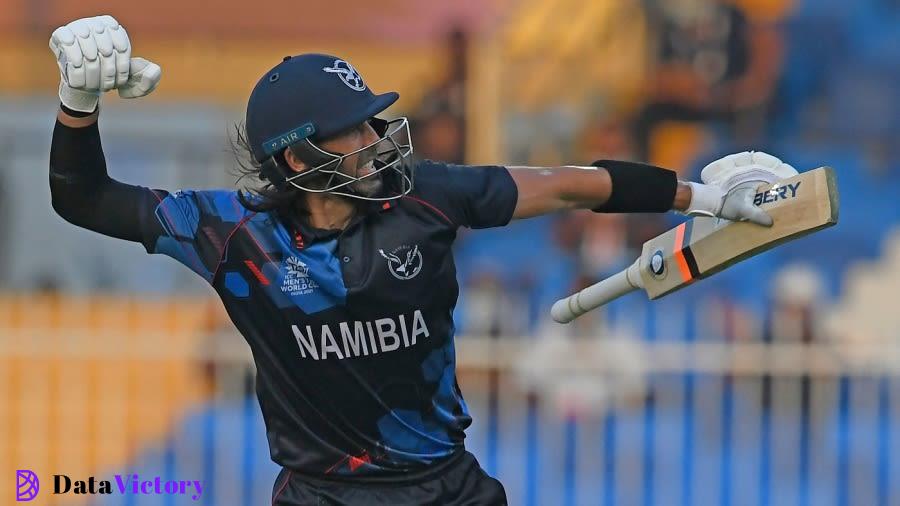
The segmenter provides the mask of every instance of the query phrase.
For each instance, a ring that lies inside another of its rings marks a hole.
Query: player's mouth
[[[375,172],[375,165],[374,160],[370,160],[370,161],[363,165],[357,168],[357,177],[362,178],[368,176],[374,172]]]

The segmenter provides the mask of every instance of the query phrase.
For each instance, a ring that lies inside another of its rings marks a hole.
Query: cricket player
[[[248,169],[259,186],[242,190],[183,190],[175,193],[125,184],[108,176],[97,123],[101,93],[116,89],[121,97],[136,98],[152,92],[161,78],[159,66],[132,56],[127,31],[111,16],[79,19],[54,31],[49,43],[63,75],[59,90],[61,104],[52,138],[49,175],[53,208],[65,221],[99,233],[143,244],[148,253],[169,255],[206,280],[220,297],[232,321],[249,345],[257,367],[257,395],[266,424],[272,459],[283,468],[273,485],[272,504],[455,504],[484,505],[507,504],[503,485],[485,473],[463,443],[471,418],[456,379],[453,312],[459,291],[451,248],[459,227],[502,227],[511,221],[569,209],[622,213],[678,211],[771,225],[771,219],[751,202],[756,185],[797,174],[771,154],[744,152],[711,163],[702,173],[704,184],[679,182],[671,170],[625,161],[601,160],[588,167],[546,167],[462,166],[415,160],[406,118],[383,120],[381,115],[399,96],[397,92],[375,94],[352,65],[342,58],[315,53],[286,57],[261,77],[249,97],[244,131],[237,137],[253,161]]]

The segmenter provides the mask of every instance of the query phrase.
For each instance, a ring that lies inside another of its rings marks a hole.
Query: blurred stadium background
[[[648,159],[696,180],[704,162],[726,153],[752,148],[770,151],[803,170],[827,164],[837,169],[842,201],[840,225],[765,254],[654,304],[633,294],[564,328],[548,322],[552,300],[627,265],[645,240],[678,223],[679,216],[608,216],[574,213],[519,222],[503,230],[462,233],[456,249],[462,290],[458,311],[459,378],[475,420],[466,441],[486,469],[505,483],[512,504],[791,504],[900,504],[900,171],[900,3],[896,0],[519,0],[272,2],[108,2],[97,0],[0,0],[0,502],[12,503],[15,469],[33,469],[46,481],[38,504],[55,504],[48,494],[52,474],[105,477],[127,472],[206,481],[202,505],[267,505],[276,471],[268,456],[246,348],[206,284],[169,259],[147,256],[141,247],[76,229],[52,213],[47,182],[49,140],[55,114],[58,75],[46,42],[53,28],[78,17],[110,12],[128,28],[137,54],[159,62],[165,71],[161,87],[149,98],[129,103],[107,95],[101,125],[111,175],[129,182],[168,189],[233,186],[227,136],[258,76],[285,55],[318,50],[348,57],[377,92],[396,88],[403,98],[392,112],[412,117],[417,152],[424,157],[469,163],[584,164],[598,158]],[[68,496],[57,504],[176,504],[175,499]]]

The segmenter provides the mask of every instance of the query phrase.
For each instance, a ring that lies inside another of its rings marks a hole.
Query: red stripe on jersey
[[[246,222],[253,217],[257,213],[253,213],[242,218],[240,222],[230,231],[225,240],[220,255],[219,259],[216,265],[216,269],[212,276],[211,283],[215,281],[217,275],[223,263],[225,253],[229,243],[236,231],[240,229]]]
[[[267,286],[271,283],[260,270],[253,262],[253,261],[248,259],[244,261],[245,264],[259,281],[262,285]]]
[[[454,225],[451,219],[442,211],[438,208],[432,204],[426,201],[416,197],[410,195],[406,195],[401,198],[412,200],[422,205],[427,207],[436,213],[440,216],[449,224]]]
[[[292,476],[292,471],[289,470],[284,482],[274,496],[272,502],[273,506],[275,505],[288,484]]]

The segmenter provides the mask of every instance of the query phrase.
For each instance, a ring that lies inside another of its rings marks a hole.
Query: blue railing
[[[547,358],[553,370],[532,377],[523,356],[541,345],[533,340],[460,338],[458,347],[459,379],[475,421],[468,433],[467,445],[488,472],[504,482],[511,504],[532,505],[816,505],[887,505],[900,503],[900,364],[890,358],[900,355],[900,344],[733,344],[710,342],[659,341],[655,342],[573,339]],[[142,450],[130,469],[141,474],[204,479],[206,487],[200,505],[265,505],[278,467],[269,461],[263,425],[253,396],[214,401],[184,418],[162,444]],[[618,369],[604,370],[604,364],[629,361],[640,358],[642,381],[620,381]],[[609,359],[586,369],[575,358],[589,357],[592,351],[606,353]],[[163,504],[159,498],[132,496],[130,504]],[[612,390],[596,398],[593,393],[612,386]],[[122,499],[110,497],[106,505]]]

